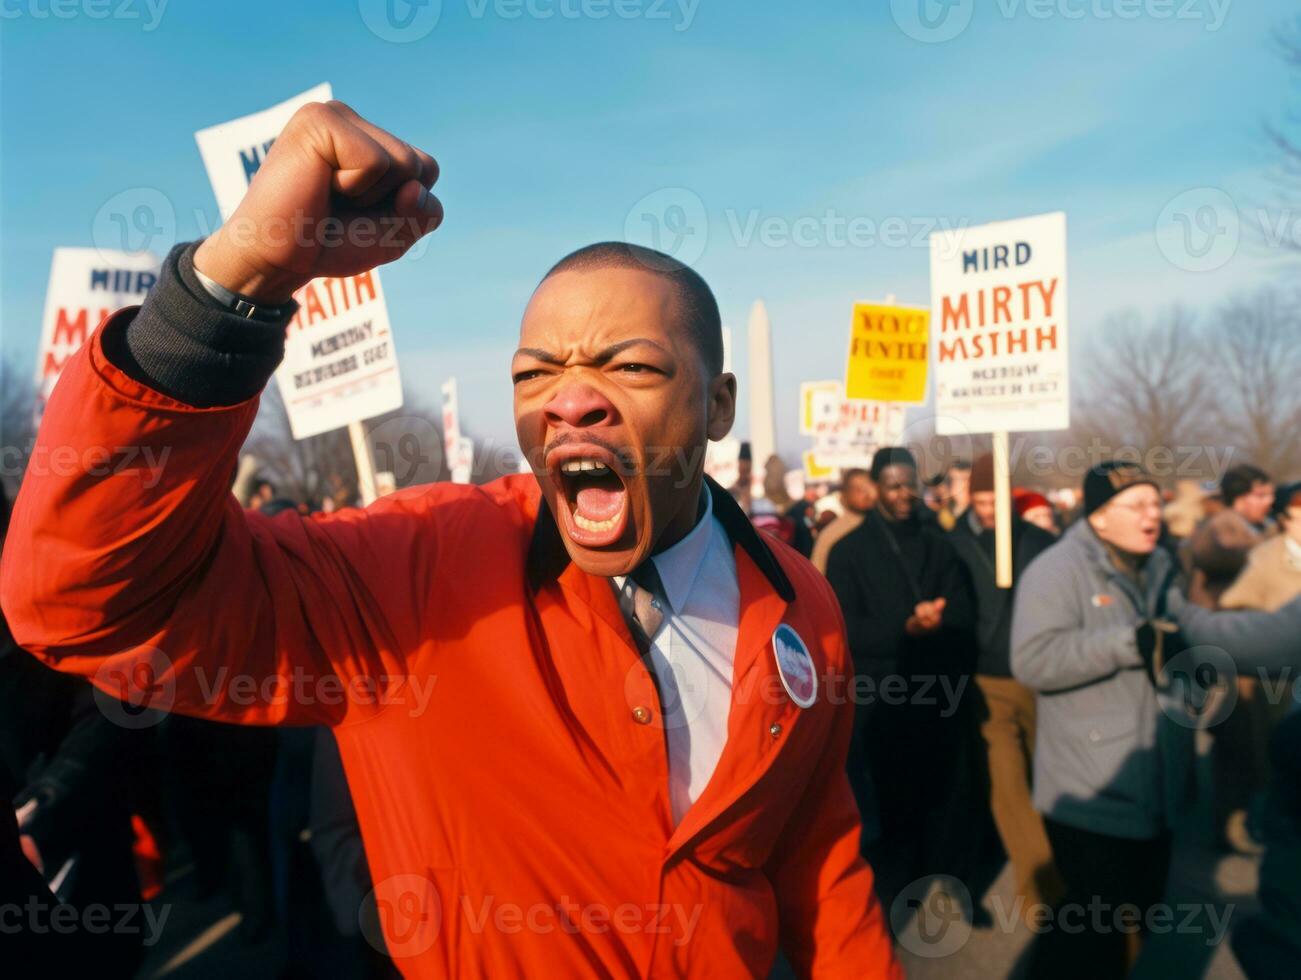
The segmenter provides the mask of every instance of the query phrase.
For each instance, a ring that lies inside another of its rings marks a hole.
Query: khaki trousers
[[[1013,869],[1017,895],[1024,899],[1023,914],[1037,903],[1051,904],[1060,898],[1062,882],[1053,862],[1052,853],[1042,818],[1032,805],[1030,790],[1031,764],[1035,735],[1036,711],[1034,692],[1013,679],[981,675],[976,678],[987,708],[987,717],[981,722],[981,730],[987,749],[992,816]]]

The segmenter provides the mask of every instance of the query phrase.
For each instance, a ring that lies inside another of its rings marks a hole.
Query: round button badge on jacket
[[[816,701],[817,679],[813,660],[807,646],[797,632],[787,624],[782,624],[774,631],[772,642],[778,672],[783,686],[793,702],[801,708],[808,708]]]

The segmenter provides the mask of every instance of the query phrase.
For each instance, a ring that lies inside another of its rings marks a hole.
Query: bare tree
[[[278,384],[271,384],[263,393],[257,418],[243,449],[257,456],[261,475],[276,484],[277,494],[299,502],[318,501],[333,493],[335,481],[340,481],[355,494],[357,476],[347,431],[335,430],[301,440],[293,439],[288,416]]]
[[[1258,231],[1268,247],[1279,247],[1301,252],[1301,241],[1296,234],[1287,235],[1287,226],[1293,219],[1295,203],[1301,191],[1301,113],[1293,110],[1286,113],[1280,122],[1264,124],[1264,135],[1277,160],[1277,170],[1271,175],[1279,190],[1278,215],[1271,215],[1267,208],[1260,209],[1254,219]],[[1282,60],[1293,71],[1301,75],[1301,18],[1297,18],[1289,24],[1275,31],[1273,38]]]
[[[1137,312],[1114,314],[1089,336],[1083,352],[1076,412],[1080,434],[1100,436],[1117,447],[1130,446],[1144,452],[1160,447],[1172,450],[1204,441],[1207,435],[1205,411],[1210,395],[1206,385],[1208,375],[1204,336],[1189,313],[1176,306],[1147,324]]]
[[[1214,417],[1227,438],[1244,457],[1278,478],[1301,476],[1301,329],[1301,317],[1295,299],[1286,297],[1277,287],[1265,286],[1255,292],[1230,299],[1218,313],[1218,328],[1214,336],[1215,402]]]
[[[261,474],[276,485],[278,494],[302,502],[318,502],[328,495],[354,502],[359,496],[355,461],[348,431],[340,429],[295,441],[278,385],[271,385],[265,390],[257,419],[243,450],[257,457]],[[406,392],[402,409],[366,421],[365,426],[376,470],[393,472],[397,489],[447,478],[439,429],[434,420],[439,416],[426,408],[418,397]]]

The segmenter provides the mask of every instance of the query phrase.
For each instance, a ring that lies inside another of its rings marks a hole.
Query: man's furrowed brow
[[[606,361],[620,353],[624,350],[637,345],[650,345],[667,354],[671,353],[660,344],[648,338],[631,338],[606,347],[596,354],[594,360],[601,362]]]
[[[648,338],[631,338],[608,346],[595,353],[592,358],[593,362],[601,363],[609,360],[628,348],[639,345],[650,345],[667,354],[671,353],[660,344]],[[522,347],[515,352],[515,356],[523,355],[532,357],[545,363],[563,365],[566,359],[560,355],[540,348]]]
[[[560,365],[564,363],[564,358],[556,354],[546,350],[538,348],[526,347],[521,347],[515,352],[515,356],[525,355],[532,357],[545,363]]]

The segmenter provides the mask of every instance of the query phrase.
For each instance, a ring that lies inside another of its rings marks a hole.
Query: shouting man
[[[312,519],[244,513],[227,490],[263,386],[280,360],[294,292],[314,277],[352,275],[397,258],[441,220],[435,161],[337,103],[307,105],[287,124],[230,223],[198,246],[178,246],[145,306],[113,314],[69,364],[45,414],[39,442],[82,464],[30,471],[18,499],[0,581],[5,611],[21,644],[58,669],[85,675],[119,698],[194,715],[249,724],[330,724],[339,744],[376,884],[373,898],[388,949],[408,976],[764,976],[781,947],[801,975],[898,975],[868,868],[859,857],[859,816],[843,770],[853,713],[843,696],[848,657],[834,594],[802,557],[755,532],[728,494],[702,477],[705,445],[731,428],[737,386],[721,369],[720,313],[707,285],[670,257],[625,245],[595,245],[563,259],[534,291],[512,365],[517,434],[535,473],[476,487],[443,484],[397,492],[368,507]],[[134,447],[133,459],[166,460],[156,473],[112,462],[113,447]]]

